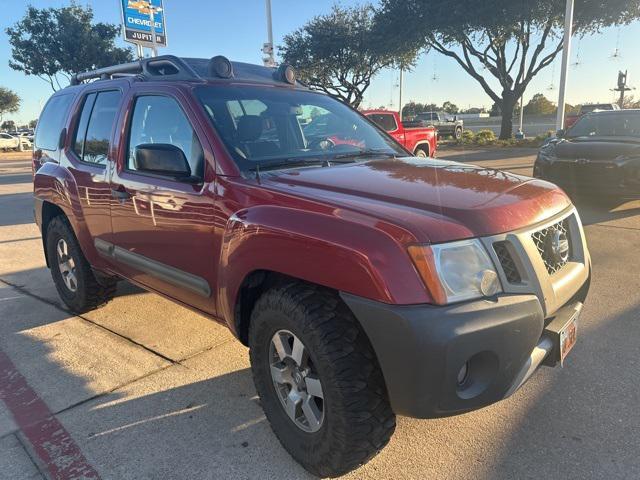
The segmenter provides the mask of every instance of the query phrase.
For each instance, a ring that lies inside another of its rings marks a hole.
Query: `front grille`
[[[501,241],[493,244],[494,250],[498,258],[508,282],[514,284],[521,283],[522,278],[514,260],[508,248],[507,242]]]
[[[550,276],[562,269],[568,262],[572,255],[571,246],[571,241],[569,229],[569,217],[547,228],[538,231],[532,234],[532,238]],[[561,242],[566,242],[566,250],[562,248]]]

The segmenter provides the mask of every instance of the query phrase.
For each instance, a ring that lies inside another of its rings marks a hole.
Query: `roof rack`
[[[143,81],[162,80],[182,81],[186,80],[237,79],[246,81],[273,84],[287,84],[294,87],[303,87],[296,79],[296,72],[291,66],[284,64],[277,68],[267,67],[237,62],[232,62],[224,56],[216,56],[210,59],[190,58],[181,58],[171,55],[166,55],[157,57],[143,59],[129,63],[102,68],[73,75],[70,82],[74,86],[90,80],[106,80],[127,77],[135,77]]]
[[[86,80],[99,79],[104,80],[116,77],[131,76],[140,76],[147,80],[155,78],[166,80],[198,80],[203,78],[195,72],[191,66],[181,59],[175,56],[169,55],[156,57],[149,58],[129,63],[102,68],[73,75],[71,79],[71,85],[78,85]]]

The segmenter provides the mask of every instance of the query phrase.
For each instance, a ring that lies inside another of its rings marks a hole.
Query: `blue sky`
[[[234,60],[261,63],[261,47],[266,38],[264,0],[165,0],[169,46],[160,52],[174,55],[211,57],[220,53]],[[640,88],[640,57],[634,49],[640,37],[640,22],[618,29],[607,29],[603,33],[575,43],[571,63],[575,63],[578,46],[580,51],[580,66],[570,68],[568,101],[575,104],[590,101],[611,101],[615,95],[609,90],[615,86],[618,69],[629,69],[630,83]],[[477,106],[491,107],[491,101],[480,87],[451,60],[434,53],[422,57],[414,71],[405,75],[405,99],[441,104],[447,99],[462,107]],[[6,67],[11,51],[4,30],[22,17],[29,3],[37,8],[68,5],[68,0],[0,0],[0,86],[11,88],[23,98],[23,106],[18,114],[6,117],[22,123],[37,117],[41,107],[51,93],[50,86],[36,77],[27,77]],[[328,12],[334,2],[330,0],[272,0],[273,6],[274,32],[276,45],[280,44],[284,35],[301,26],[313,16]],[[366,95],[364,105],[374,107],[385,105],[397,108],[398,98],[397,90],[398,72],[385,71],[378,76]],[[545,70],[534,80],[525,98],[539,92],[554,100],[557,100],[560,69],[559,56],[556,65]],[[78,3],[93,5],[97,21],[120,23],[119,0],[83,0]],[[364,0],[342,0],[341,5],[361,4]],[[615,59],[610,58],[617,45],[622,57]]]

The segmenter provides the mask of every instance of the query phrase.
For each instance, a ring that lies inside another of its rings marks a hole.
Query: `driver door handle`
[[[113,198],[120,200],[126,200],[131,198],[133,196],[128,192],[127,192],[124,186],[121,185],[111,189],[111,194]]]

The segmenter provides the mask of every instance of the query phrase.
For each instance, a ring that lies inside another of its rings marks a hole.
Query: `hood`
[[[553,151],[556,158],[561,159],[573,160],[578,159],[603,160],[613,160],[619,157],[640,156],[640,138],[627,137],[621,138],[603,137],[601,138],[583,138],[569,139],[555,143]]]
[[[544,220],[566,209],[571,203],[563,192],[554,185],[547,182],[493,169],[488,169],[466,164],[429,159],[402,158],[343,165],[326,168],[315,168],[283,171],[264,176],[263,186],[340,207],[335,214],[344,214],[343,209],[359,212],[406,229],[416,241],[437,243],[473,237],[493,235],[523,228]]]

